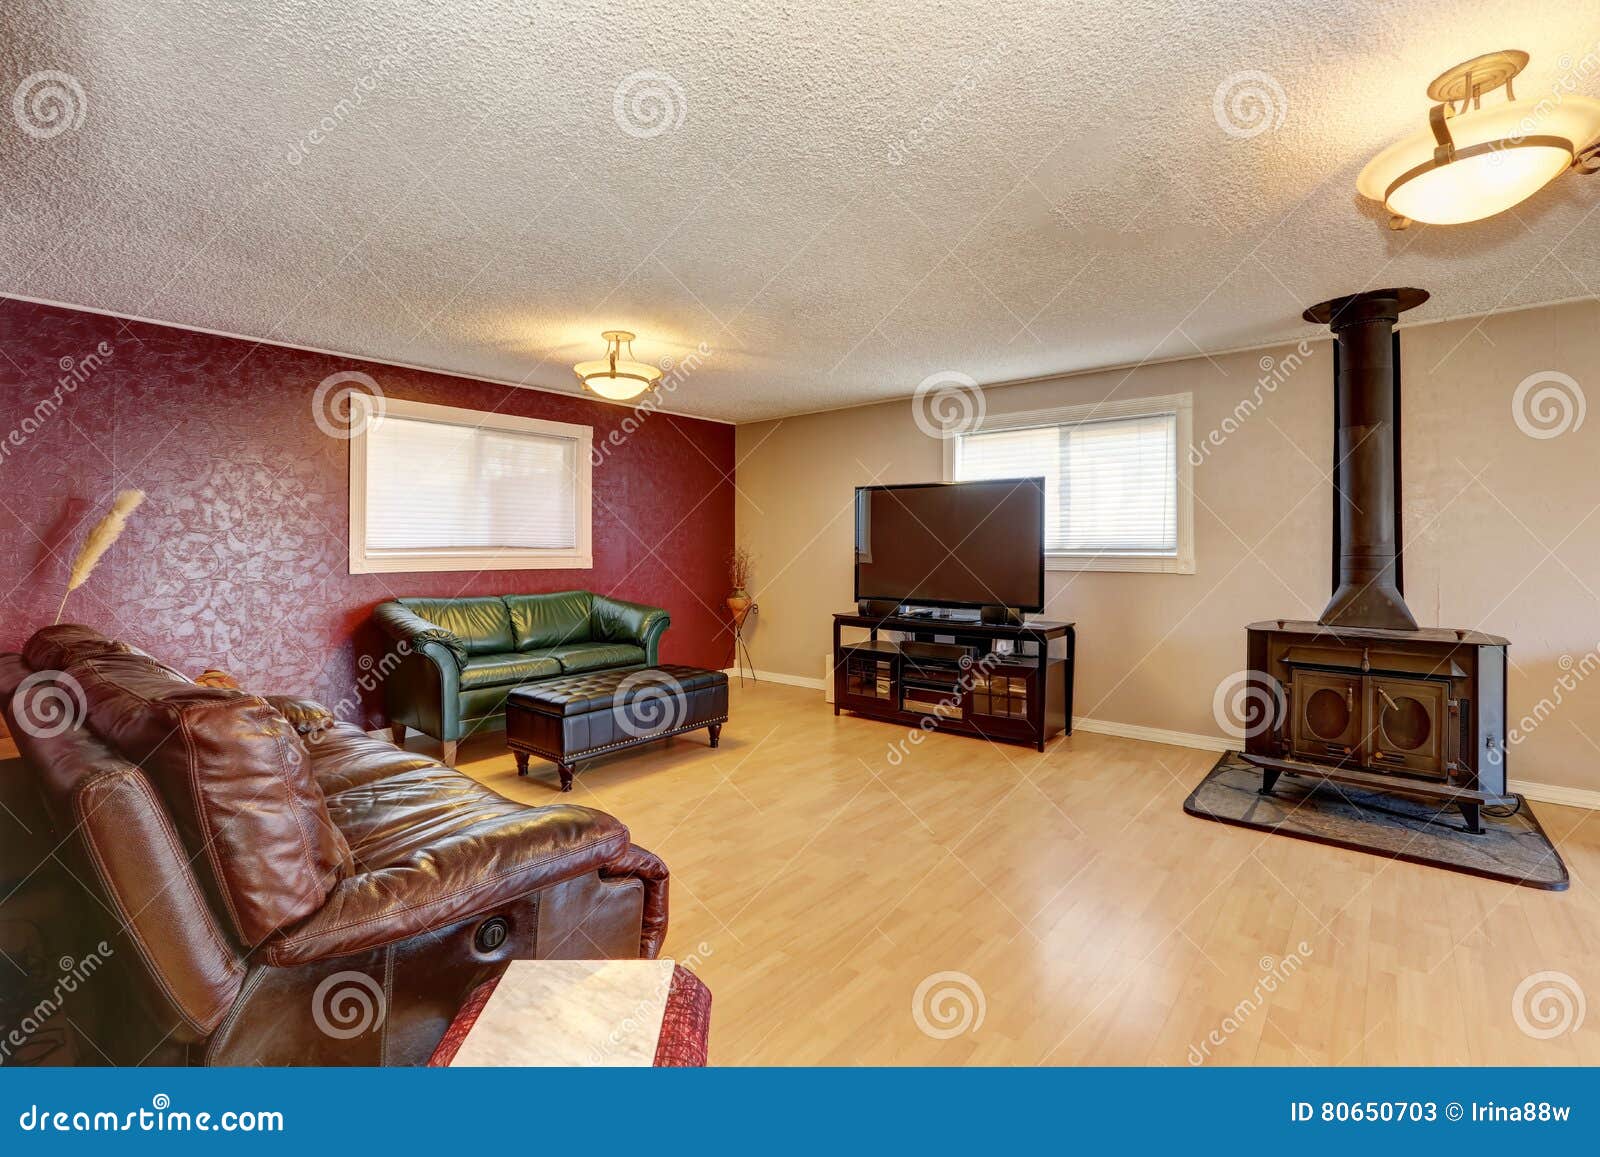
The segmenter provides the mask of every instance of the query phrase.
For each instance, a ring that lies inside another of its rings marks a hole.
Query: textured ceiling
[[[1600,3],[1292,0],[1261,4],[1160,0],[1083,4],[947,0],[637,3],[506,0],[289,0],[227,4],[121,0],[8,0],[0,16],[0,292],[561,390],[575,389],[569,364],[601,353],[601,328],[635,328],[643,360],[711,350],[671,391],[670,410],[743,421],[908,395],[927,374],[953,370],[989,382],[1247,346],[1312,332],[1297,319],[1304,304],[1365,287],[1414,283],[1434,292],[1416,321],[1592,295],[1600,280],[1600,180],[1565,175],[1514,213],[1477,225],[1392,232],[1354,190],[1354,174],[1381,145],[1424,124],[1426,81],[1451,63],[1502,46],[1533,53],[1518,94],[1600,93]]]

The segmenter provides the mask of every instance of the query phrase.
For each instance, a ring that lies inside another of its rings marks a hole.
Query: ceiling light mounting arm
[[[1442,104],[1437,104],[1431,107],[1429,118],[1430,126],[1437,143],[1434,153],[1434,165],[1441,166],[1454,162],[1456,158],[1455,144],[1448,127],[1447,118],[1452,115],[1449,106]]]

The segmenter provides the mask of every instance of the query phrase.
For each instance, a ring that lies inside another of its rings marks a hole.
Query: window
[[[1046,566],[1053,570],[1115,570],[1193,573],[1191,465],[1179,450],[1190,438],[1192,395],[1185,394],[986,417],[978,429],[947,441],[945,479],[956,481],[1038,476],[1046,478]]]
[[[390,399],[377,400],[360,393],[351,395],[356,436],[351,441],[351,573],[501,569],[586,568],[592,566],[590,492],[592,431],[590,427]]]

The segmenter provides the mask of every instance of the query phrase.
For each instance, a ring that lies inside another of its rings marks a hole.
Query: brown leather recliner
[[[145,654],[81,626],[58,626],[36,632],[20,654],[0,655],[0,701],[26,763],[37,776],[68,866],[91,894],[78,917],[107,929],[113,972],[139,992],[140,1003],[87,1050],[117,1064],[417,1064],[427,1059],[467,995],[514,959],[655,957],[667,923],[667,870],[658,858],[631,843],[626,827],[609,815],[582,807],[518,805],[430,758],[402,751],[308,703],[198,686]]]

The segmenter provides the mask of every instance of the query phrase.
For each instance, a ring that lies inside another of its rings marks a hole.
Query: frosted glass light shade
[[[660,381],[662,374],[656,367],[631,359],[631,342],[634,335],[628,331],[612,330],[601,334],[607,343],[607,355],[606,359],[577,363],[573,370],[586,389],[607,400],[628,401],[640,395]],[[630,356],[624,357],[624,347]]]
[[[1558,103],[1550,98],[1514,101],[1464,112],[1445,121],[1458,156],[1450,164],[1434,165],[1437,142],[1430,128],[1410,135],[1376,155],[1357,178],[1358,192],[1384,204],[1393,214],[1430,224],[1457,224],[1486,218],[1521,203],[1572,164],[1574,157],[1600,138],[1600,100],[1565,95]]]
[[[574,368],[586,389],[609,400],[630,400],[646,391],[660,375],[659,371],[646,364],[627,361],[618,361],[614,369],[610,361],[592,361],[577,364]]]

